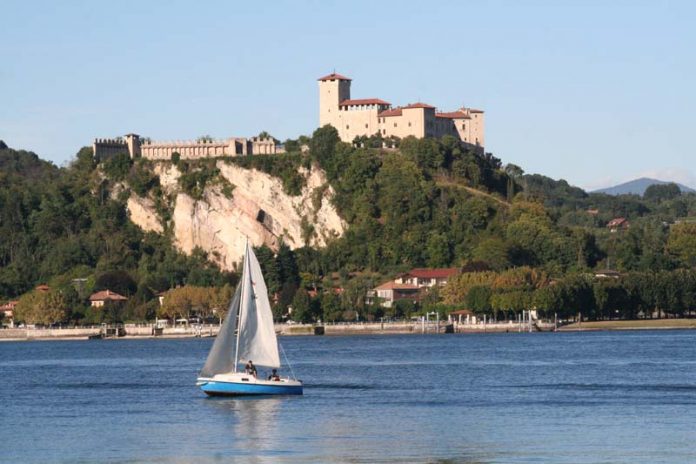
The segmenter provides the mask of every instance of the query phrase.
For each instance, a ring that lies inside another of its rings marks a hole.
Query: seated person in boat
[[[257,376],[257,372],[256,368],[253,364],[252,360],[249,360],[245,367],[245,371],[246,373],[254,376],[255,377]]]
[[[268,376],[268,380],[276,381],[280,381],[280,377],[277,372],[277,369],[272,369],[272,373]]]

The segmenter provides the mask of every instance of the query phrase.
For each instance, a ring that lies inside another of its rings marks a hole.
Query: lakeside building
[[[102,307],[108,302],[122,302],[127,301],[127,298],[115,292],[113,292],[107,289],[107,290],[100,291],[92,294],[89,298],[92,307]]]
[[[366,303],[371,304],[375,301],[379,301],[382,306],[388,308],[392,307],[395,302],[401,300],[409,300],[415,303],[420,300],[423,293],[436,286],[440,287],[447,284],[448,279],[460,273],[460,268],[415,268],[405,273],[401,274],[394,279],[386,282],[368,292],[366,298]]]
[[[455,136],[463,143],[482,151],[484,146],[484,112],[478,109],[463,107],[451,112],[439,112],[434,106],[421,102],[411,103],[404,106],[392,107],[391,103],[378,98],[352,99],[351,94],[351,79],[335,72],[318,79],[319,87],[319,127],[329,124],[336,128],[342,141],[351,143],[358,137],[379,134],[383,137],[395,136],[401,138],[412,136],[419,138],[430,137],[438,138],[447,135]]]
[[[0,310],[3,314],[3,325],[6,324],[11,328],[14,327],[14,311],[18,303],[18,300],[12,300],[0,306]]]

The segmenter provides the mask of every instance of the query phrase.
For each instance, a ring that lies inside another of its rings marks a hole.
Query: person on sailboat
[[[246,373],[254,376],[255,378],[257,375],[257,370],[252,361],[253,360],[249,360],[245,367],[245,371]]]
[[[277,369],[273,368],[275,369],[272,369],[272,373],[268,376],[268,380],[276,381],[280,381],[280,377],[277,372]]]

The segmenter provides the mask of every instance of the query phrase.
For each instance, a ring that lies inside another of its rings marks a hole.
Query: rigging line
[[[293,380],[297,380],[296,376],[295,376],[293,368],[288,359],[284,349],[281,343],[279,342],[278,341],[278,345],[280,348],[284,358],[285,358],[286,363],[290,369]]]

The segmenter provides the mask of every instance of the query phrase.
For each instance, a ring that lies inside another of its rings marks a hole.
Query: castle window
[[[386,129],[383,129],[382,132],[384,134],[386,134]]]
[[[395,127],[397,127],[397,123],[395,121],[394,126]]]
[[[368,124],[365,124],[365,128],[367,129],[368,128]]]
[[[465,130],[466,128],[466,126],[464,122],[462,125],[462,130]]]
[[[409,122],[408,125],[408,127],[411,127],[411,122]]]
[[[349,129],[349,125],[346,125],[346,129]]]

